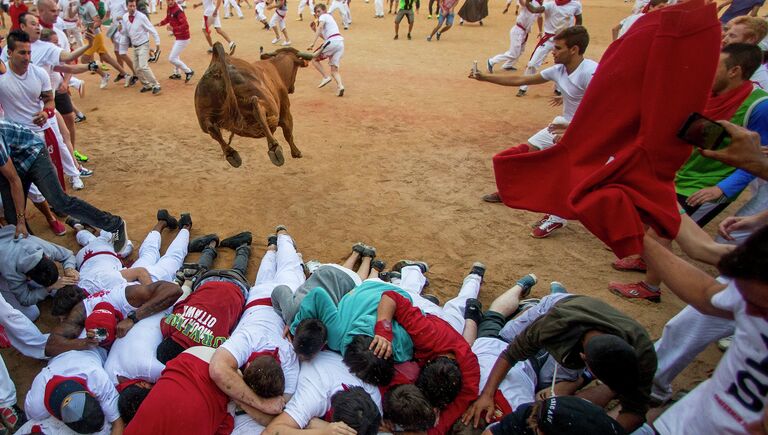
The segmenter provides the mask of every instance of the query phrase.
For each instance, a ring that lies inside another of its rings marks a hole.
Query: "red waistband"
[[[525,28],[525,27],[518,23],[516,23],[516,26],[523,30],[525,32],[529,31]]]
[[[256,306],[266,306],[273,307],[271,298],[259,298],[261,299],[256,299],[250,302],[245,306],[244,311]]]
[[[82,262],[80,266],[82,269],[82,265],[86,263],[86,261],[96,256],[101,255],[108,255],[112,256],[116,258],[120,261],[122,262],[122,261],[118,255],[113,252],[109,251],[96,251],[98,252],[90,251],[86,251]]]
[[[330,40],[330,38],[337,36],[341,36],[340,32],[335,34],[329,35],[326,39],[326,40]]]

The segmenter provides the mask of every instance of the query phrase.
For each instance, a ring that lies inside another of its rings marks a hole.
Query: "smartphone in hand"
[[[708,150],[717,149],[721,147],[726,138],[730,138],[730,136],[722,125],[698,113],[694,112],[688,118],[678,133],[679,138],[699,148]]]

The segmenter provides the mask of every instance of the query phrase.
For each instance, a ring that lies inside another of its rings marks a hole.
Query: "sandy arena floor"
[[[484,26],[456,26],[439,41],[424,41],[436,20],[427,20],[426,0],[417,16],[412,41],[407,41],[405,20],[398,41],[393,41],[393,15],[373,20],[373,3],[353,0],[353,28],[344,32],[346,50],[341,67],[347,94],[337,99],[334,83],[317,90],[320,76],[312,67],[299,71],[292,101],[296,142],[305,157],[291,160],[281,133],[276,134],[286,152],[286,165],[277,168],[268,161],[265,140],[235,138],[233,145],[243,157],[243,167],[234,170],[225,162],[218,145],[198,128],[193,101],[195,84],[210,62],[200,30],[202,9],[187,11],[194,38],[182,57],[198,75],[190,84],[167,79],[171,68],[166,59],[174,39],[161,29],[163,60],[151,66],[164,88],[157,97],[114,85],[99,91],[96,76],[87,76],[88,92],[84,99],[72,98],[89,119],[77,127],[78,148],[91,157],[87,166],[96,172],[78,195],[126,219],[136,248],[154,224],[157,208],[167,208],[174,213],[191,211],[194,221],[193,236],[217,231],[223,237],[242,230],[252,230],[258,247],[276,224],[286,224],[306,260],[341,261],[358,239],[375,246],[389,265],[403,258],[429,261],[430,291],[445,301],[455,294],[474,260],[489,266],[480,298],[487,305],[521,276],[532,271],[541,278],[532,295],[546,295],[550,280],[562,281],[572,292],[599,297],[637,318],[658,339],[663,325],[685,305],[668,291],[660,304],[624,301],[607,290],[609,280],[639,281],[641,274],[616,272],[609,266],[614,256],[576,221],[546,240],[534,240],[529,236],[530,226],[540,215],[481,202],[480,196],[495,190],[491,161],[492,154],[522,142],[562,110],[548,106],[552,85],[533,86],[525,98],[515,98],[516,88],[503,88],[466,79],[474,59],[483,67],[486,58],[506,50],[514,13],[502,15],[503,1],[493,0]],[[585,4],[584,21],[593,38],[586,55],[597,60],[610,42],[610,29],[630,12],[631,4],[615,0],[590,0]],[[251,9],[243,8],[246,18],[223,20],[224,29],[238,42],[236,56],[256,61],[261,46],[270,51],[273,34],[262,30]],[[32,380],[43,364],[9,349],[1,352],[16,383],[20,405]],[[713,345],[682,374],[675,387],[690,388],[710,374],[721,354]],[[305,50],[313,38],[307,22],[296,22],[296,2],[289,3],[288,29],[295,47]],[[31,224],[38,235],[77,250],[72,232],[62,237],[54,237],[36,211]],[[46,302],[38,326],[46,333],[54,323]],[[250,277],[254,278],[262,253],[257,247],[251,262]],[[535,42],[532,36],[519,67],[523,67]],[[231,254],[220,255],[220,265],[227,266]],[[156,24],[164,15],[164,11],[150,18]],[[706,229],[712,234],[716,222]]]

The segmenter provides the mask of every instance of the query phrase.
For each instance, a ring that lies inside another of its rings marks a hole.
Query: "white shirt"
[[[160,327],[160,323],[163,319],[166,313],[160,312],[142,320],[133,326],[125,337],[117,339],[112,345],[105,363],[104,368],[111,382],[116,385],[118,384],[117,375],[129,379],[140,379],[154,384],[160,376],[165,366],[157,360],[155,354],[157,348],[163,339]]]
[[[342,360],[342,355],[329,351],[322,351],[310,361],[302,363],[296,393],[286,405],[284,412],[288,414],[301,428],[305,428],[313,417],[323,417],[331,407],[331,399],[334,393],[341,391],[346,387],[360,386],[369,394],[381,412],[381,397],[378,387],[366,383],[351,373]]]
[[[128,12],[126,2],[122,0],[107,0],[106,5],[106,10],[109,11],[111,17],[115,20],[121,20]]]
[[[554,35],[570,26],[573,18],[577,15],[581,15],[582,11],[582,6],[580,2],[576,0],[573,0],[564,5],[559,6],[553,1],[548,1],[543,4],[544,9],[545,7],[544,15],[543,32]]]
[[[757,84],[764,90],[768,90],[768,68],[765,64],[761,64],[750,79],[753,82]]]
[[[639,18],[640,18],[645,14],[639,13],[631,15],[626,18],[620,22],[621,26],[618,33],[619,38],[623,36]]]
[[[50,416],[44,402],[46,385],[55,375],[67,377],[77,377],[85,380],[89,390],[100,403],[107,424],[115,421],[120,417],[117,406],[118,394],[114,386],[110,381],[102,366],[104,361],[100,352],[95,349],[83,351],[69,351],[52,358],[47,365],[35,378],[26,397],[24,409],[29,419],[43,420]]]
[[[634,5],[632,11],[633,14],[637,14],[641,12],[650,1],[651,0],[636,0]]]
[[[720,361],[711,378],[702,383],[659,417],[653,424],[660,434],[712,434],[725,435],[746,433],[745,426],[761,421],[768,393],[768,320],[761,317],[751,316],[746,313],[746,303],[732,281],[724,290],[713,296],[711,302],[716,307],[733,313],[736,325],[734,338],[730,347]]]
[[[520,7],[519,9],[519,13],[516,20],[516,24],[524,28],[528,32],[541,14],[539,13],[533,13],[528,10],[524,4],[524,0],[519,0]],[[541,3],[537,0],[532,0],[531,5],[536,7],[540,7]]]
[[[134,47],[142,45],[149,42],[149,35],[151,33],[157,45],[161,44],[159,35],[147,17],[147,16],[136,10],[133,23],[130,22],[129,15],[128,13],[124,14],[121,24],[122,28],[122,33],[130,42]]]
[[[5,113],[5,118],[22,125],[37,133],[44,130],[32,122],[33,117],[42,110],[44,105],[40,98],[41,92],[52,91],[50,77],[45,70],[30,63],[26,73],[21,76],[16,75],[9,66],[6,74],[0,75],[0,103]]]
[[[344,38],[340,35],[340,31],[338,26],[333,17],[327,13],[323,13],[318,19],[319,23],[323,24],[321,36],[325,41],[336,40],[343,40]]]
[[[537,378],[536,372],[528,361],[516,363],[509,371],[498,388],[506,399],[513,411],[520,405],[535,401]],[[478,338],[472,346],[472,351],[476,354],[480,368],[480,378],[479,391],[483,390],[493,367],[499,356],[507,347],[507,343],[497,338]]]
[[[556,83],[558,89],[562,92],[563,102],[563,116],[567,121],[571,121],[598,66],[597,62],[589,59],[583,59],[580,65],[570,74],[568,74],[565,65],[559,64],[552,66],[541,71],[542,77]]]
[[[54,22],[52,27],[58,38],[58,45],[62,50],[66,52],[70,52],[71,48],[69,40],[65,32],[63,31],[62,26],[63,20],[58,16],[56,22]]]
[[[97,303],[106,302],[110,304],[125,316],[130,312],[139,309],[130,305],[127,300],[126,293],[126,287],[123,286],[116,289],[109,289],[100,291],[92,294],[85,298],[83,301],[86,316],[90,315]]]

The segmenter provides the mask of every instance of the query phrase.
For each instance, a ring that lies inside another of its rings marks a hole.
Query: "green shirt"
[[[414,0],[400,0],[399,3],[399,9],[402,10],[412,10],[413,8]]]
[[[313,318],[321,320],[328,330],[327,347],[343,354],[355,335],[366,335],[372,337],[377,317],[377,309],[383,293],[390,290],[396,291],[411,301],[411,297],[404,290],[383,282],[371,281],[366,281],[345,295],[336,306],[324,288],[318,287],[314,288],[303,300],[291,326],[291,332],[295,333],[297,327],[302,320]],[[403,327],[398,322],[392,322],[393,338],[392,344],[395,363],[410,361],[413,355],[413,342]]]

